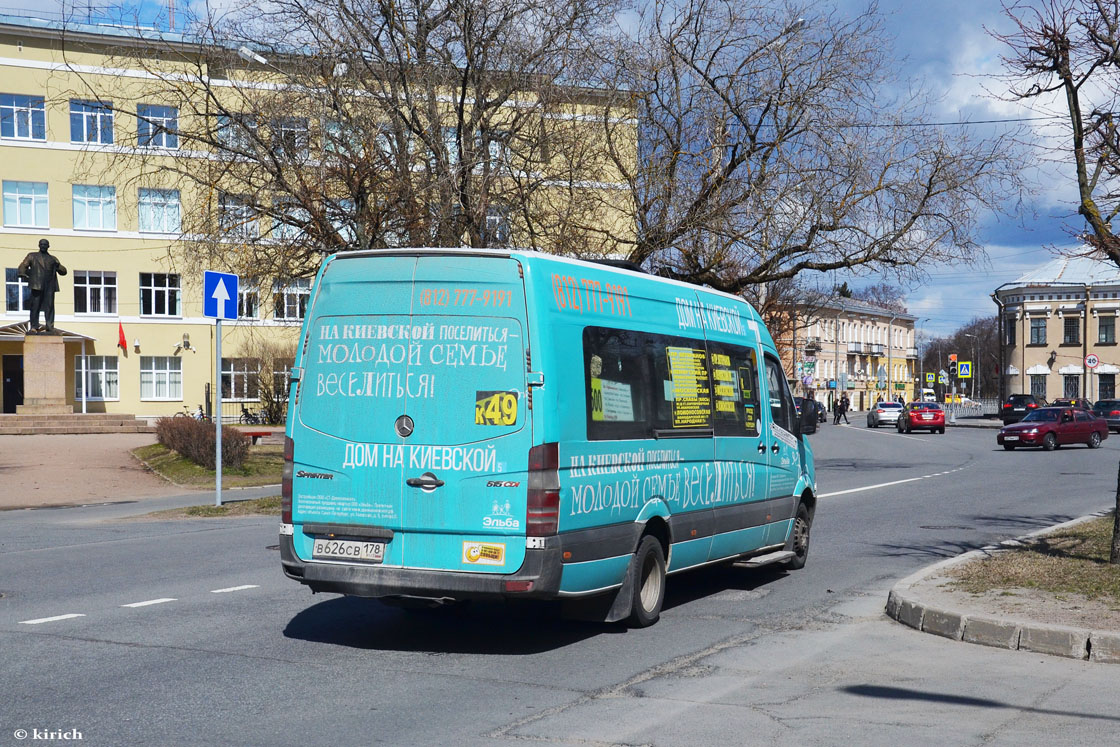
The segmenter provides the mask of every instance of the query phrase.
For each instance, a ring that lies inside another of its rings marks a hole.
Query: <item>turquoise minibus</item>
[[[559,599],[600,619],[645,626],[658,620],[668,575],[724,561],[803,567],[817,500],[813,460],[806,436],[817,428],[813,412],[799,419],[774,342],[756,311],[740,298],[607,263],[592,263],[523,250],[403,249],[349,252],[326,259],[314,283],[291,376],[284,473],[280,546],[283,571],[312,590],[378,598],[390,603],[443,603],[480,598]]]

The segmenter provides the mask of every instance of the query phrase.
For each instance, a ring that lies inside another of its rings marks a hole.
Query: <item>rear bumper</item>
[[[279,545],[282,565],[285,575],[310,587],[312,591],[337,593],[365,597],[406,596],[468,598],[553,598],[559,593],[562,567],[560,543],[551,538],[552,545],[539,549],[527,549],[522,567],[512,574],[496,574],[395,568],[376,565],[356,565],[336,563],[305,562],[296,555],[292,536],[281,535]],[[533,582],[529,591],[506,592],[506,582],[520,582]]]

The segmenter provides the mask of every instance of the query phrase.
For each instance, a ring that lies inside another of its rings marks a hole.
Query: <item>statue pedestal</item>
[[[27,334],[23,345],[24,395],[24,404],[17,406],[17,414],[68,414],[74,412],[73,406],[67,403],[66,392],[66,366],[65,343],[61,336]]]

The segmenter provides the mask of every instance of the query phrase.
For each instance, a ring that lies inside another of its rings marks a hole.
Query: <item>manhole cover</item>
[[[957,525],[923,525],[919,528],[927,530],[972,530],[972,527]]]

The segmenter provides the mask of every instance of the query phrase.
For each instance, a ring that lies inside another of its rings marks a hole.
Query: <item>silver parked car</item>
[[[868,412],[867,421],[867,427],[877,427],[883,424],[895,425],[904,408],[902,404],[895,402],[885,401],[877,404]]]

